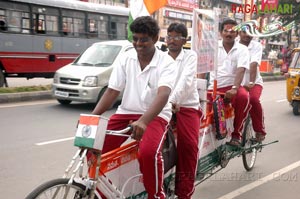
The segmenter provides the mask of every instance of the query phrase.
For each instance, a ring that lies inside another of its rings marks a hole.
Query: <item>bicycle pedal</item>
[[[260,142],[257,141],[256,138],[251,138],[250,140],[252,145],[260,143]]]

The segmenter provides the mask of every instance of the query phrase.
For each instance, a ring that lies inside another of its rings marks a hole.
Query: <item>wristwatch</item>
[[[233,85],[231,89],[233,89],[237,90],[237,86],[234,85],[234,87]]]
[[[253,82],[249,82],[249,85],[253,85],[254,83]]]

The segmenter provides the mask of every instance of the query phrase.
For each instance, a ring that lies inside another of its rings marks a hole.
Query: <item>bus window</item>
[[[8,9],[8,31],[15,32],[21,32],[21,12],[13,11],[9,11]]]
[[[84,20],[82,19],[76,18],[64,17],[63,20],[63,34],[65,35],[69,35],[78,37],[82,36],[81,37],[85,35],[84,26]]]
[[[58,34],[58,16],[52,16],[46,15],[46,28],[47,34]]]
[[[98,25],[96,20],[90,19],[89,18],[89,22],[88,25],[89,23],[88,29],[89,37],[98,37],[97,32],[98,32],[98,28],[97,25]]]
[[[33,15],[32,13],[34,23],[33,24],[33,29],[35,33],[42,34],[58,35],[59,13],[59,9],[45,6],[33,6],[32,9]]]
[[[83,37],[85,35],[84,26],[84,20],[82,19],[74,18],[74,36],[80,37],[79,36]]]
[[[63,20],[63,29],[62,31],[64,35],[72,34],[73,32],[73,27],[72,29],[73,25],[72,18],[70,18],[64,17]]]
[[[7,30],[8,32],[19,33],[23,32],[23,25],[24,27],[23,19],[26,15],[29,16],[29,12],[30,12],[29,6],[23,3],[19,3],[7,1],[0,1],[0,30],[5,31]]]
[[[128,18],[124,17],[111,16],[110,21],[110,31],[111,33],[110,38],[113,39],[121,39],[126,38],[127,33],[126,30],[128,29],[126,29],[128,21]]]
[[[6,23],[4,19],[0,18],[0,31],[6,31],[7,30]]]
[[[22,20],[21,22],[22,26],[21,24],[22,29],[22,33],[24,33],[29,34],[30,32],[30,20],[29,13],[22,13]]]
[[[108,40],[109,37],[108,32],[108,21],[98,21],[99,31],[98,29],[99,38],[102,40]]]
[[[73,36],[80,37],[85,37],[85,32],[86,34],[85,27],[85,14],[82,12],[76,12],[68,10],[62,10],[62,29],[63,35]]]
[[[110,38],[113,39],[117,39],[117,27],[116,22],[111,22],[111,27],[110,25],[111,31],[111,33]]]
[[[102,40],[108,40],[109,38],[107,33],[109,32],[108,29],[108,16],[104,15],[96,14],[88,14],[88,20],[89,24],[88,31],[88,36],[91,37],[97,37],[101,39]]]
[[[46,27],[45,24],[45,15],[41,14],[34,14],[33,16],[34,24],[34,28],[33,28],[35,33],[44,34],[46,33],[45,28]]]
[[[6,31],[7,29],[7,25],[6,21],[5,10],[1,9],[0,10],[0,31]]]

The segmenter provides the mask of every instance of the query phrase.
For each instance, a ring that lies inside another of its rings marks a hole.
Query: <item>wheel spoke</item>
[[[41,185],[31,192],[26,198],[27,199],[84,199],[88,197],[89,196],[85,196],[85,189],[84,185],[74,183],[70,185],[68,183],[69,179],[55,179]]]

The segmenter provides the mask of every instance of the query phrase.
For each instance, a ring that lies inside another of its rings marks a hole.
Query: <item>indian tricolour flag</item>
[[[130,11],[128,23],[128,40],[131,41],[132,41],[132,32],[131,32],[129,27],[130,25],[133,21],[135,19],[138,17],[143,16],[149,16],[155,12],[155,11],[164,6],[168,3],[168,0],[130,0]]]
[[[80,147],[90,148],[98,150],[102,150],[108,122],[108,119],[102,117],[97,115],[81,114],[80,117],[77,129],[75,138],[74,145]]]

